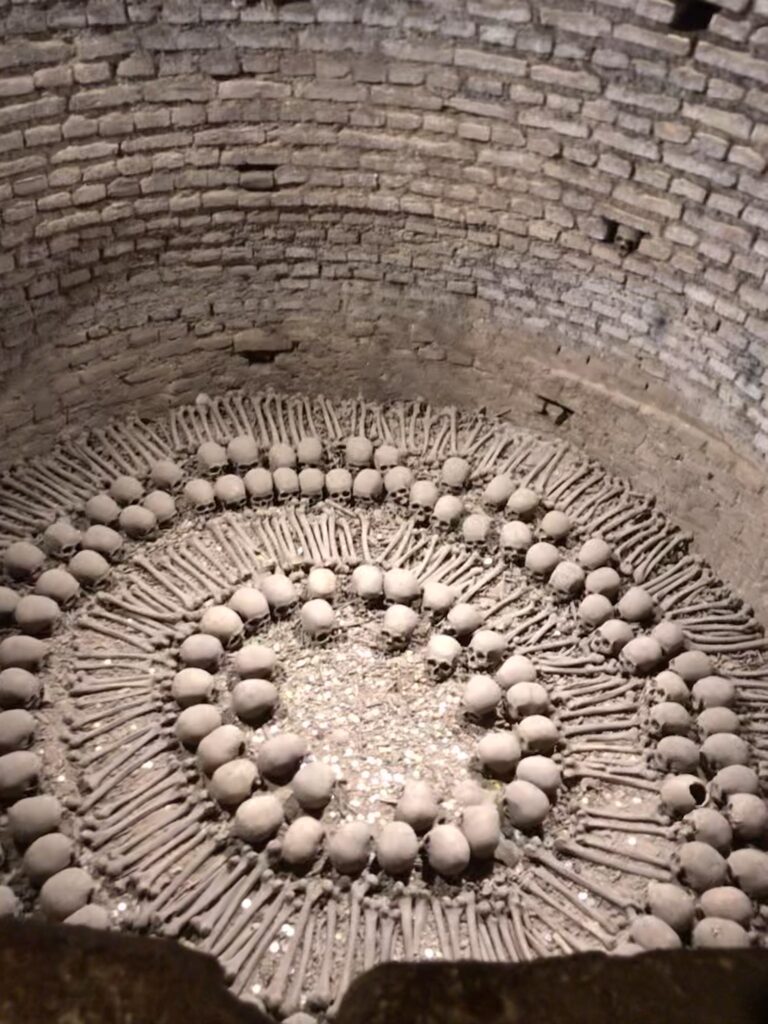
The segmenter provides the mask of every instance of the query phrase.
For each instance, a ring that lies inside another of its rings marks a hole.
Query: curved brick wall
[[[77,1],[4,4],[0,51],[1,355],[0,421],[7,436],[5,456],[43,446],[60,432],[140,401],[149,409],[243,381],[387,394],[417,393],[514,410],[515,418],[560,431],[660,497],[701,533],[702,548],[759,602],[768,591],[764,558],[765,462],[768,451],[768,183],[768,1],[721,0],[707,27],[690,31],[690,16],[668,0],[601,0],[534,5],[514,0],[280,3]],[[555,398],[574,412],[557,427],[535,395]],[[722,509],[729,528],[712,529]]]

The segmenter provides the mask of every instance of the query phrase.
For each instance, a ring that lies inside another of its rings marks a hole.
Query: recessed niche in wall
[[[713,16],[721,10],[719,6],[706,0],[675,0],[675,11],[669,28],[682,32],[699,32],[707,29]]]
[[[629,253],[637,249],[642,239],[647,233],[609,218],[604,218],[605,224],[604,241],[613,244],[624,252]]]

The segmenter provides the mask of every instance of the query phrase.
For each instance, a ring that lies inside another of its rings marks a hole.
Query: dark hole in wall
[[[624,253],[630,253],[635,251],[647,233],[631,226],[609,218],[604,218],[604,241],[614,245]]]
[[[535,395],[542,402],[539,413],[552,420],[557,427],[563,424],[569,417],[573,415],[574,410],[557,400],[541,394]]]
[[[675,0],[675,12],[669,26],[674,30],[682,32],[694,32],[703,31],[707,29],[713,16],[721,10],[719,6],[706,0]]]

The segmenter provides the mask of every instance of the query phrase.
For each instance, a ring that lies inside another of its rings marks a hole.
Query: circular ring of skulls
[[[237,392],[173,411],[163,420],[130,419],[70,441],[6,474],[0,505],[4,582],[0,589],[0,799],[7,822],[0,913],[41,913],[49,919],[180,937],[219,958],[234,992],[284,1017],[300,1009],[331,1017],[355,974],[389,958],[521,960],[586,950],[631,954],[645,949],[761,945],[768,876],[760,714],[768,702],[766,640],[750,609],[731,595],[655,506],[559,441],[538,438],[488,416],[412,403],[372,403]]]

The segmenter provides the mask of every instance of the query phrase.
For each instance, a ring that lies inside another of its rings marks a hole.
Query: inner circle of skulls
[[[5,581],[0,588],[0,798],[8,835],[0,863],[0,912],[178,937],[218,959],[234,992],[284,1017],[301,1010],[332,1017],[356,974],[386,959],[522,960],[589,950],[630,954],[647,949],[762,945],[768,882],[768,812],[762,797],[768,674],[762,628],[690,549],[690,541],[647,500],[557,439],[540,439],[486,415],[403,402],[390,405],[237,391],[146,421],[136,417],[61,443],[49,454],[7,472],[0,497],[0,533]]]

